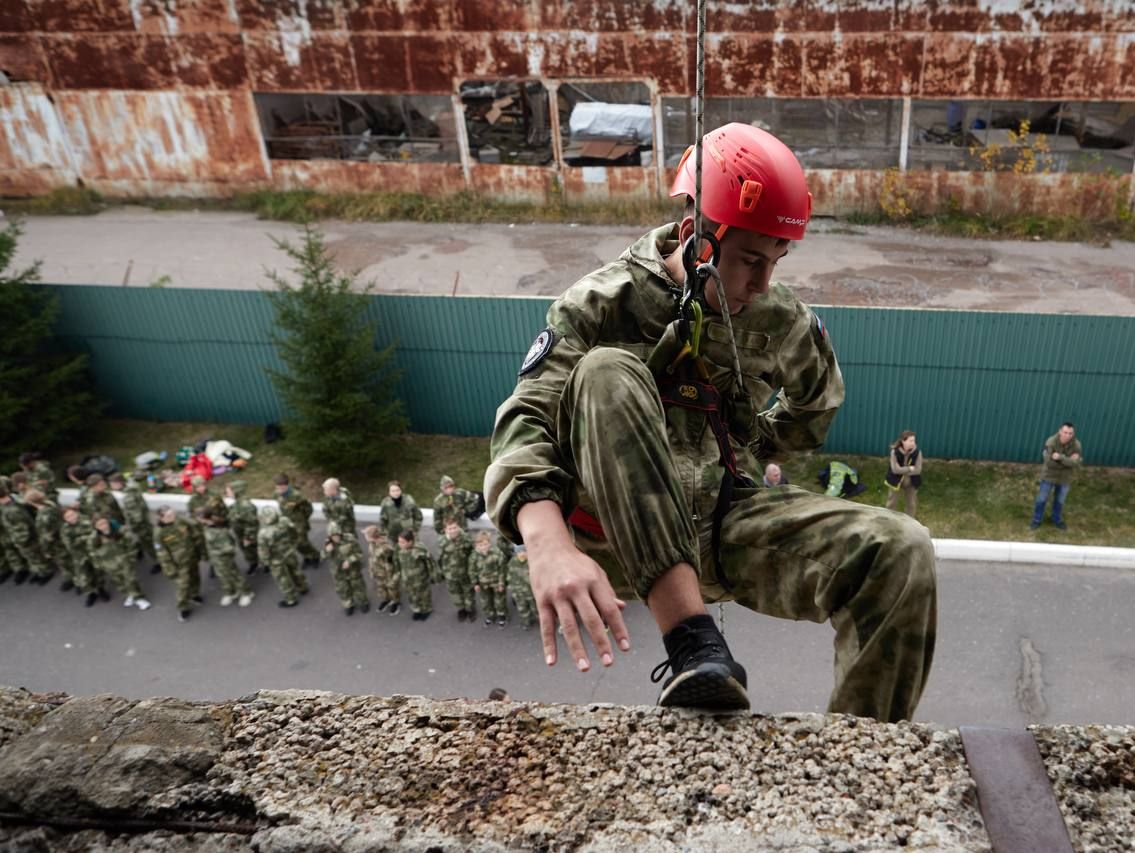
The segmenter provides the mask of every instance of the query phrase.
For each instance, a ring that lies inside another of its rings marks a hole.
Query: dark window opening
[[[473,160],[486,164],[547,165],[553,161],[549,101],[546,88],[539,81],[469,81],[461,84],[459,92],[463,108],[470,155]]]
[[[557,89],[564,163],[569,166],[650,166],[653,161],[653,143],[654,119],[649,88],[644,82],[624,82],[562,81]]]

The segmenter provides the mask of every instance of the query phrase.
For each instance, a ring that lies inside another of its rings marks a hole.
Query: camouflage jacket
[[[125,524],[126,520],[121,507],[115,497],[109,490],[98,493],[88,488],[85,492],[81,492],[80,503],[80,512],[89,519],[93,521],[95,517],[104,516],[115,522],[120,526]]]
[[[332,564],[334,572],[341,570],[344,562],[350,563],[352,569],[361,569],[364,559],[363,551],[356,535],[352,533],[345,533],[340,536],[340,540],[337,544],[328,539],[324,552]]]
[[[62,515],[61,511],[55,503],[49,501],[36,510],[35,525],[36,536],[41,546],[53,553],[61,541]]]
[[[193,535],[189,521],[178,516],[171,524],[158,524],[154,530],[154,541],[156,552],[164,573],[168,576],[174,576],[179,571],[190,567],[195,561],[196,554],[193,542]]]
[[[657,346],[668,353],[678,349],[674,331],[675,297],[681,290],[664,266],[664,257],[678,249],[676,226],[671,223],[642,236],[615,261],[578,281],[552,304],[546,318],[552,341],[548,353],[520,377],[512,396],[499,407],[490,449],[492,461],[484,480],[489,517],[510,540],[520,541],[514,520],[521,505],[534,500],[556,500],[566,512],[576,505],[593,512],[593,503],[571,473],[571,462],[564,457],[568,436],[559,434],[557,414],[563,389],[575,365],[593,347],[616,347],[646,362]],[[825,328],[812,311],[783,284],[771,284],[768,293],[731,317],[749,404],[734,404],[729,334],[718,316],[708,312],[702,335],[702,354],[711,380],[728,404],[724,413],[741,471],[759,479],[759,462],[821,447],[844,394],[842,377]],[[719,448],[702,412],[672,406],[666,413],[669,440],[692,514],[712,512],[720,482]],[[774,406],[758,413],[756,407],[776,392]]]
[[[132,481],[127,484],[122,496],[122,506],[127,524],[132,528],[138,529],[150,525],[150,512],[141,488],[137,482]]]
[[[295,489],[290,489],[286,494],[277,496],[277,502],[281,516],[289,520],[296,530],[306,533],[310,526],[310,518],[313,512],[312,504]]]
[[[468,513],[477,504],[477,498],[473,493],[461,488],[456,488],[452,494],[439,493],[433,500],[433,524],[435,531],[439,534],[443,534],[445,523],[451,519],[457,521],[463,530],[467,528],[468,522]]]
[[[386,539],[377,543],[368,541],[369,550],[368,561],[369,569],[372,575],[378,575],[387,572],[392,574],[397,572],[397,562],[394,551],[394,547]]]
[[[220,495],[208,494],[202,495],[195,492],[189,498],[187,509],[189,519],[193,522],[198,522],[198,510],[207,509],[211,515],[224,521],[228,521],[228,506]]]
[[[257,509],[251,500],[245,496],[247,486],[244,481],[235,481],[230,484],[236,501],[230,509],[230,520],[233,532],[242,544],[246,541],[256,542],[259,525]]]
[[[469,571],[474,582],[482,587],[501,588],[506,585],[506,560],[503,554],[498,550],[490,548],[486,555],[475,551],[470,555]]]
[[[87,547],[90,560],[99,571],[112,573],[119,568],[133,567],[136,561],[139,544],[136,536],[126,528],[108,535],[103,534],[93,528],[87,540]]]
[[[257,538],[258,550],[258,562],[265,566],[277,565],[291,561],[293,564],[296,556],[295,552],[298,535],[295,527],[290,520],[285,517],[281,516],[274,525],[260,525]]]
[[[356,529],[353,500],[347,489],[340,487],[338,496],[334,498],[325,498],[322,505],[324,517],[328,521],[337,521],[344,532],[353,534]]]
[[[409,549],[396,548],[396,562],[400,572],[402,583],[410,587],[430,583],[436,570],[436,564],[426,547],[416,542],[413,547]]]
[[[29,473],[29,482],[36,488],[43,492],[51,501],[58,501],[58,492],[55,486],[55,476],[50,464],[44,460],[36,461]]]
[[[380,506],[379,530],[395,542],[400,532],[406,528],[410,528],[416,533],[420,530],[423,520],[423,514],[410,494],[402,493],[400,506],[395,504],[394,499],[388,496],[383,499]]]
[[[452,541],[448,537],[442,536],[439,554],[439,563],[444,574],[448,577],[457,572],[465,572],[468,567],[470,554],[473,553],[473,544],[468,534],[463,531]]]
[[[76,523],[72,525],[65,522],[60,526],[60,537],[73,563],[78,567],[89,560],[89,542],[90,536],[93,531],[91,524],[87,519],[80,515]]]
[[[531,589],[529,571],[529,565],[527,560],[522,561],[515,556],[508,564],[507,569],[507,585],[510,590],[518,590],[527,589],[528,593],[531,594]]]
[[[0,505],[0,524],[7,540],[16,545],[26,545],[36,542],[35,526],[35,519],[33,515],[25,505],[18,503],[14,498],[7,503]]]

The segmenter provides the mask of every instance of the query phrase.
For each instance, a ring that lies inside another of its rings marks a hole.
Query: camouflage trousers
[[[538,609],[530,585],[518,583],[514,584],[510,582],[508,589],[523,624],[532,625],[538,621]]]
[[[197,562],[193,562],[191,565],[178,567],[172,577],[175,585],[176,606],[179,611],[190,610],[193,598],[200,596],[200,570]]]
[[[220,553],[215,555],[210,555],[210,563],[214,568],[224,596],[237,597],[250,593],[251,588],[243,572],[238,569],[234,553]]]
[[[375,586],[375,594],[379,601],[399,602],[401,597],[401,584],[400,573],[396,566],[380,562],[371,562],[370,567],[370,573]]]
[[[193,518],[189,518],[192,544],[193,544],[193,559],[196,564],[207,559],[207,552],[205,538],[202,523]]]
[[[451,601],[455,609],[475,612],[476,606],[476,600],[473,583],[469,575],[467,566],[448,569],[445,574],[445,580]]]
[[[11,542],[10,559],[13,563],[17,562],[11,559],[12,549],[18,556],[18,563],[34,577],[50,577],[53,571],[37,541],[30,540],[24,543]]]
[[[130,529],[138,538],[140,549],[140,555],[153,561],[157,561],[157,553],[153,537],[153,527],[149,524],[144,522],[136,526],[130,524]]]
[[[411,609],[415,613],[432,613],[432,585],[427,574],[415,577],[408,578],[405,585],[408,599]]]
[[[308,591],[307,581],[298,567],[294,556],[285,560],[272,562],[269,566],[270,571],[285,601],[292,603],[297,602],[300,595]]]
[[[362,575],[361,566],[357,563],[352,564],[347,568],[343,568],[342,563],[334,563],[332,571],[337,595],[344,609],[351,607],[358,607],[369,603],[365,581]]]
[[[137,578],[135,562],[117,561],[102,567],[95,566],[96,573],[107,579],[123,596],[138,598],[143,596],[143,592]]]
[[[20,564],[16,555],[9,556],[12,547],[6,542],[0,542],[0,578],[6,578],[13,574],[20,569]]]
[[[508,617],[508,608],[505,590],[490,586],[481,586],[482,607],[486,618],[499,619]]]
[[[296,524],[296,529],[298,539],[297,552],[303,560],[309,559],[318,561],[322,559],[322,555],[314,546],[309,539],[310,531],[309,523],[305,523],[301,526]]]
[[[71,579],[80,593],[87,594],[98,591],[105,586],[106,580],[100,571],[96,569],[89,559],[85,559],[80,562],[74,560],[68,561],[72,568]]]
[[[250,540],[247,545],[244,540],[237,537],[239,546],[248,567],[258,565],[259,560],[257,543],[255,539]]]
[[[655,579],[678,562],[687,561],[698,570],[703,598],[711,602],[732,598],[750,610],[786,619],[831,622],[835,630],[835,683],[827,709],[890,721],[911,718],[923,691],[931,666],[936,630],[936,585],[933,547],[926,528],[904,515],[790,487],[736,490],[722,525],[721,557],[730,593],[716,580],[711,552],[711,512],[696,520],[686,500],[653,375],[636,357],[616,350],[598,349],[584,357],[573,372],[561,398],[560,434],[571,437],[561,449],[593,503],[606,537],[600,542],[577,530],[575,543],[604,568],[619,594],[632,590],[645,599]]]

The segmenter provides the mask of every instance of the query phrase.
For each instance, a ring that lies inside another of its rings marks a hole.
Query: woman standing
[[[916,442],[916,433],[906,429],[892,445],[890,453],[889,468],[885,480],[890,491],[886,503],[886,509],[896,509],[900,490],[904,497],[904,511],[913,518],[917,508],[917,491],[921,484],[922,456]]]

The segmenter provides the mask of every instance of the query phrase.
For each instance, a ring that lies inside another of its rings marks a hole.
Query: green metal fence
[[[1038,461],[1041,445],[1063,420],[1075,421],[1089,464],[1135,466],[1135,318],[831,307],[818,309],[831,333],[848,386],[847,400],[835,422],[826,449],[838,453],[882,454],[901,429],[915,429],[926,453],[932,457]],[[71,347],[90,353],[96,384],[115,415],[142,419],[264,423],[280,419],[280,405],[264,367],[280,367],[270,340],[273,311],[261,292],[54,285],[62,305],[57,330]],[[396,362],[403,375],[401,391],[415,432],[486,436],[491,430],[495,409],[514,386],[516,371],[532,338],[542,327],[549,299],[374,295],[367,310],[379,327],[377,346],[397,342]]]

